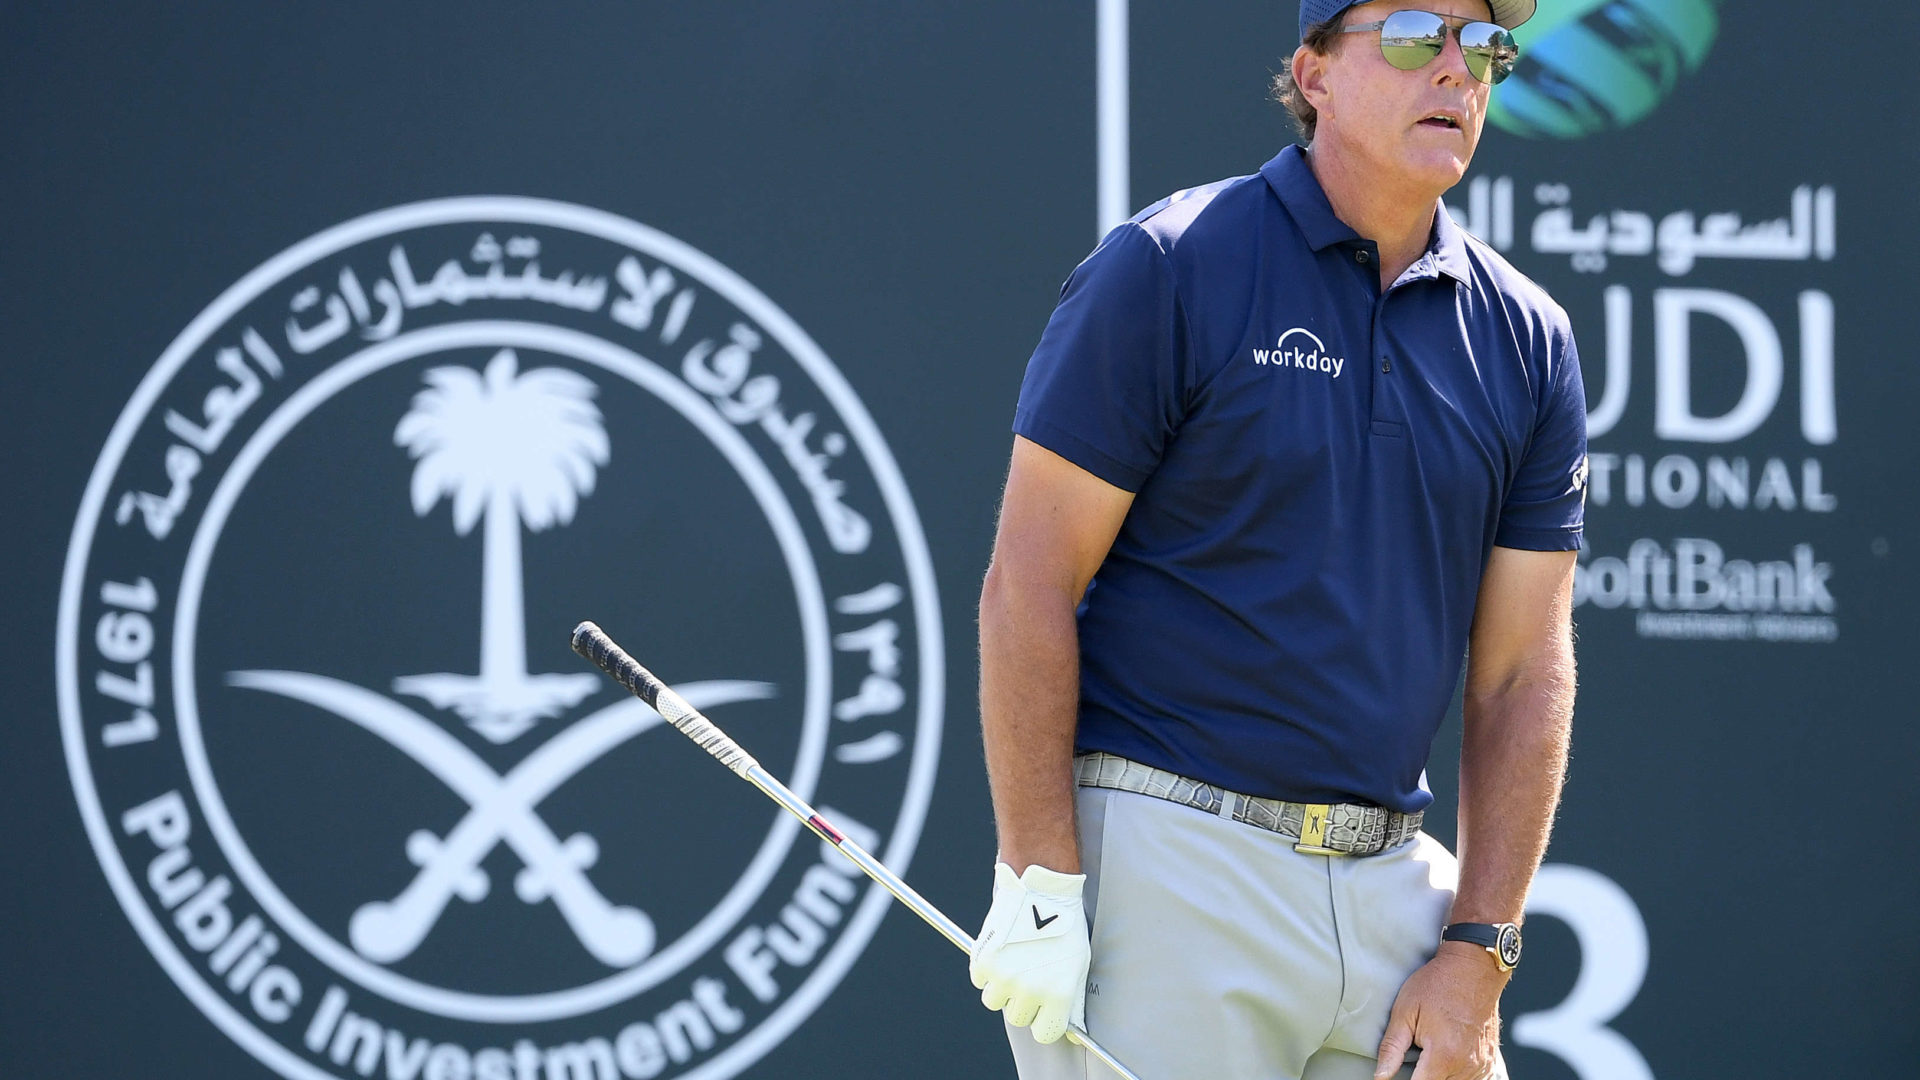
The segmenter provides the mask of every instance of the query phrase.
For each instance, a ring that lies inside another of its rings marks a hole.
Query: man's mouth
[[[1445,113],[1436,113],[1421,120],[1419,125],[1452,130],[1459,130],[1462,126],[1458,117]]]

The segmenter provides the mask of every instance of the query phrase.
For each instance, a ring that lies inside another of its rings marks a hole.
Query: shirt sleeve
[[[1058,304],[1026,369],[1012,430],[1119,488],[1137,492],[1154,470],[1183,416],[1189,379],[1186,325],[1170,264],[1152,236],[1130,222],[1115,229],[1066,281]]]
[[[1570,333],[1562,334],[1563,351],[1526,454],[1503,503],[1495,541],[1496,546],[1525,550],[1556,551],[1577,550],[1581,543],[1588,472],[1585,392],[1576,348]]]

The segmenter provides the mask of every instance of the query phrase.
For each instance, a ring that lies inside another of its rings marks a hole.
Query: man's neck
[[[1367,239],[1374,241],[1379,250],[1379,267],[1383,291],[1427,251],[1434,223],[1436,204],[1442,192],[1416,189],[1355,167],[1357,159],[1317,140],[1308,147],[1307,156],[1312,172],[1325,193],[1336,217]]]

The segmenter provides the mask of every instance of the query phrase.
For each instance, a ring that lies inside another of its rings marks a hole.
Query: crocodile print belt
[[[1295,839],[1295,851],[1321,855],[1374,855],[1398,846],[1417,835],[1424,813],[1402,814],[1382,807],[1347,804],[1308,804],[1244,795],[1104,752],[1096,752],[1075,758],[1076,781],[1079,785],[1137,793],[1170,801]]]

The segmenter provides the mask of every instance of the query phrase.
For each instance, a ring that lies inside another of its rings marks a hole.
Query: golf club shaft
[[[812,807],[764,769],[717,726],[624,651],[593,622],[582,622],[572,633],[572,647],[660,713],[672,726],[681,731],[723,764],[755,786],[848,859],[962,951],[971,954],[975,943],[972,937],[860,845],[844,835]],[[1065,1037],[1110,1067],[1118,1075],[1130,1080],[1140,1079],[1081,1029],[1069,1025]]]

